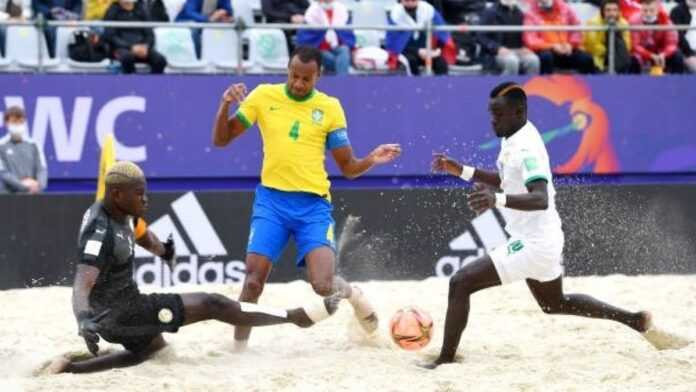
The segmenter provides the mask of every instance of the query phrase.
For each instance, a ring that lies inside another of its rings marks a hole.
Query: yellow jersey
[[[261,178],[261,185],[283,191],[312,193],[328,198],[330,185],[325,167],[325,151],[329,148],[339,147],[347,144],[345,115],[339,100],[316,90],[306,97],[300,100],[289,95],[285,84],[260,84],[242,102],[235,116],[248,128],[258,122],[263,144],[264,157]],[[344,143],[330,143],[331,137],[340,134]]]

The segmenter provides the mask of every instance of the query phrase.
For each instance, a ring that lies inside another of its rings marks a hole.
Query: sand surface
[[[447,280],[435,278],[417,282],[370,282],[360,284],[376,305],[382,320],[378,335],[368,340],[360,333],[346,302],[331,319],[306,331],[289,325],[254,329],[249,349],[244,353],[231,352],[233,328],[217,322],[206,322],[183,328],[177,335],[165,335],[171,345],[149,362],[137,367],[87,375],[32,376],[32,371],[46,360],[60,353],[86,349],[77,334],[70,306],[70,289],[62,287],[0,291],[0,391],[326,391],[696,391],[696,343],[680,350],[656,351],[637,333],[616,323],[565,316],[547,316],[540,311],[522,282],[481,292],[473,296],[470,323],[460,346],[461,362],[429,371],[418,368],[415,363],[433,358],[439,350],[446,306]],[[649,276],[629,277],[616,275],[608,277],[570,278],[565,281],[566,292],[584,292],[630,310],[651,309],[657,325],[696,340],[696,276]],[[387,337],[385,321],[400,307],[413,304],[419,306],[432,314],[436,330],[433,342],[419,353],[405,352],[395,347]],[[291,307],[313,299],[311,288],[304,282],[268,285],[261,302],[270,305]],[[240,286],[206,286],[205,290],[218,292],[237,298]],[[181,288],[186,292],[201,288]],[[116,346],[102,344],[102,349]]]

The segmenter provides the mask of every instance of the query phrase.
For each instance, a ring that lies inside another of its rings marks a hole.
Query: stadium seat
[[[574,3],[569,3],[570,7],[575,11],[576,15],[580,21],[581,24],[584,25],[592,18],[596,16],[599,11],[598,7],[592,4],[588,3],[582,3],[576,2]]]
[[[384,26],[388,25],[387,10],[384,6],[376,6],[376,2],[381,4],[385,2],[364,1],[355,4],[352,8],[352,24],[357,25],[371,25]],[[364,38],[370,42],[381,42],[384,38],[386,33],[382,30],[355,30],[356,34],[360,34]],[[378,43],[376,46],[380,46]]]
[[[356,38],[356,47],[381,47],[383,35],[379,31],[371,30],[354,30]]]
[[[244,32],[244,38],[249,44],[249,73],[284,73],[287,68],[289,57],[289,52],[286,39],[282,30],[278,29],[251,29]]]
[[[204,62],[215,68],[229,71],[237,69],[238,63],[238,35],[236,31],[228,29],[215,29],[205,28],[202,33],[202,50],[201,57]]]
[[[254,23],[254,3],[250,0],[233,0],[231,2],[234,18],[242,20],[246,24],[250,24]]]
[[[193,41],[191,34],[191,30],[187,28],[167,27],[159,27],[154,29],[156,50],[165,56],[168,64],[167,69],[174,72],[200,72],[206,67],[206,62],[197,59]]]
[[[40,37],[35,27],[31,26],[8,26],[6,32],[6,58],[10,61],[22,68],[39,68],[39,43]],[[60,64],[60,60],[48,57],[48,49],[45,40],[41,39],[43,58],[43,67],[47,68],[55,68]]]
[[[76,70],[86,72],[105,72],[109,71],[110,61],[109,59],[105,59],[100,62],[81,62],[70,59],[68,49],[69,44],[74,42],[74,38],[73,33],[79,29],[72,27],[57,27],[56,50],[56,57],[61,63],[61,71],[67,71]]]

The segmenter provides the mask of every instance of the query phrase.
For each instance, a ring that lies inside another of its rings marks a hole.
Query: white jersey
[[[500,209],[507,223],[506,230],[513,238],[524,239],[536,242],[559,242],[563,243],[563,235],[560,217],[556,209],[555,200],[555,192],[548,154],[541,136],[535,126],[529,120],[523,127],[510,137],[501,140],[501,149],[497,162],[497,166],[501,180],[501,188],[505,194],[523,194],[528,192],[525,184],[538,179],[545,179],[548,184],[548,206],[547,210],[529,211],[523,211],[506,208]]]

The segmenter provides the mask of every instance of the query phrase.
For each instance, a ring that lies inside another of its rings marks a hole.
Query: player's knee
[[[453,295],[465,293],[468,293],[473,285],[473,276],[465,269],[460,269],[455,275],[450,278],[449,286],[450,294]]]
[[[326,281],[312,281],[311,284],[314,291],[317,294],[324,297],[331,295],[333,292],[333,285],[332,281],[328,280]]]

